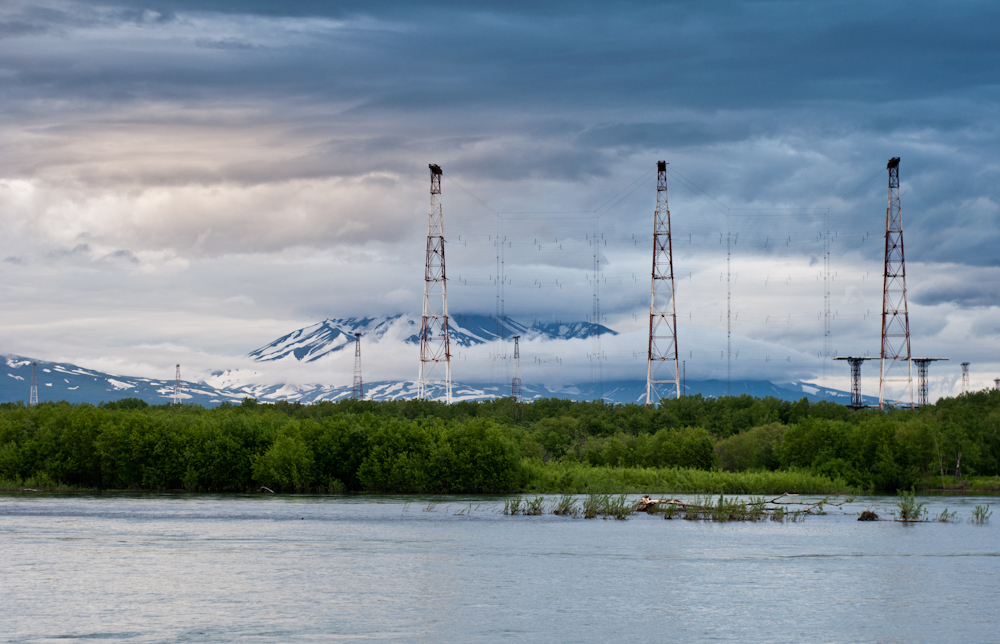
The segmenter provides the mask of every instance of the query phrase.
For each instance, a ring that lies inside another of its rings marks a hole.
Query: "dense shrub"
[[[860,487],[887,490],[906,489],[932,476],[1000,475],[1000,392],[985,391],[939,401],[918,410],[852,410],[830,403],[791,402],[745,396],[711,399],[695,396],[664,400],[658,407],[549,399],[519,404],[509,399],[448,405],[430,401],[340,401],[305,405],[285,402],[265,404],[248,398],[243,404],[206,409],[195,406],[150,406],[138,399],[125,399],[97,406],[45,403],[28,408],[21,404],[0,403],[0,478],[7,485],[27,480],[101,489],[184,489],[194,491],[248,491],[264,485],[278,491],[503,492],[524,488],[530,480],[549,480],[536,469],[544,466],[574,477],[588,467],[600,472],[630,468],[749,472],[782,470]]]
[[[776,452],[787,430],[786,426],[776,422],[772,422],[729,437],[716,443],[715,450],[718,465],[728,471],[765,470],[777,470],[780,464]]]

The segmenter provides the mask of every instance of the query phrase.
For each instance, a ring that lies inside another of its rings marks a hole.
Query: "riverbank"
[[[855,492],[853,488],[844,481],[805,471],[759,471],[739,472],[711,471],[686,468],[619,468],[560,462],[543,463],[534,459],[526,459],[521,463],[520,484],[515,491],[519,493],[560,494],[667,494],[767,494],[787,492],[806,494],[830,494]],[[46,477],[24,479],[0,479],[0,491],[93,492],[99,489],[61,484]],[[173,491],[168,489],[125,488],[129,491]],[[388,489],[380,492],[392,493],[400,491]]]

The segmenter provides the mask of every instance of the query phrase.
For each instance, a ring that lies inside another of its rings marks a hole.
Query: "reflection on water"
[[[611,642],[627,641],[854,642],[997,642],[1000,607],[1000,513],[985,527],[968,523],[974,504],[996,503],[997,498],[924,498],[935,517],[946,507],[958,511],[961,523],[912,525],[856,522],[857,514],[871,506],[887,517],[894,499],[871,497],[796,524],[691,522],[639,515],[626,522],[502,515],[503,499],[476,497],[312,497],[153,495],[50,496],[35,494],[0,495],[0,642],[42,642],[80,638],[98,642],[230,641],[289,642],[352,639],[467,642],[520,641]]]

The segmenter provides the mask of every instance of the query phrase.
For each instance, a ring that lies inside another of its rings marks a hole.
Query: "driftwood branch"
[[[841,506],[854,499],[849,497],[839,502],[831,502],[840,495],[829,495],[818,501],[812,502],[784,500],[790,497],[798,497],[798,494],[786,492],[770,500],[745,502],[735,504],[747,508],[756,507],[768,514],[777,512],[779,507],[786,506],[803,506],[795,513],[808,514],[823,514],[823,506],[828,505],[836,507]],[[636,511],[640,512],[649,511],[655,512],[658,506],[672,506],[685,509],[692,508],[700,510],[713,507],[711,503],[689,503],[674,499],[654,499],[645,494],[636,505]]]

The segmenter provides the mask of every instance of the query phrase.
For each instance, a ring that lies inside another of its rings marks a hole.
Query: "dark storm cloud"
[[[887,102],[931,97],[994,85],[999,60],[995,26],[1000,23],[1000,8],[988,3],[933,4],[893,3],[626,3],[547,6],[385,3],[328,3],[114,2],[72,5],[63,10],[28,7],[9,16],[6,21],[44,30],[124,22],[175,22],[181,17],[215,14],[235,20],[242,14],[266,18],[332,18],[344,26],[321,37],[314,34],[252,56],[206,60],[177,51],[150,52],[148,59],[114,58],[112,49],[90,51],[102,65],[44,69],[23,65],[14,84],[58,93],[61,88],[43,84],[56,80],[134,92],[168,92],[171,86],[225,88],[252,95],[287,90],[295,94],[357,97],[372,106],[410,111],[467,107],[582,110],[613,105],[748,109],[817,100]],[[252,40],[232,39],[241,49],[253,46]]]
[[[93,125],[72,117],[156,101],[192,108],[131,125],[190,125],[203,118],[198,109],[230,104],[253,108],[243,115],[225,114],[224,128],[280,125],[284,136],[306,139],[306,150],[275,158],[237,158],[211,166],[80,170],[81,182],[132,181],[163,185],[223,182],[256,184],[305,178],[354,177],[382,171],[409,178],[429,154],[465,180],[509,185],[537,180],[576,185],[610,177],[628,155],[668,151],[702,156],[689,164],[700,185],[730,205],[829,205],[896,154],[903,157],[904,207],[909,255],[918,260],[994,266],[997,227],[1000,72],[1000,7],[993,3],[638,2],[594,3],[225,2],[221,0],[114,2],[33,2],[0,9],[0,27],[8,42],[0,51],[0,105],[7,106],[3,120],[31,127],[38,114],[56,114],[66,137]],[[835,223],[857,238],[879,225],[882,176],[835,213]],[[42,159],[6,153],[3,163],[15,176],[66,163],[64,156]],[[764,157],[732,150],[770,140],[790,150]],[[877,242],[861,249],[877,258]]]

